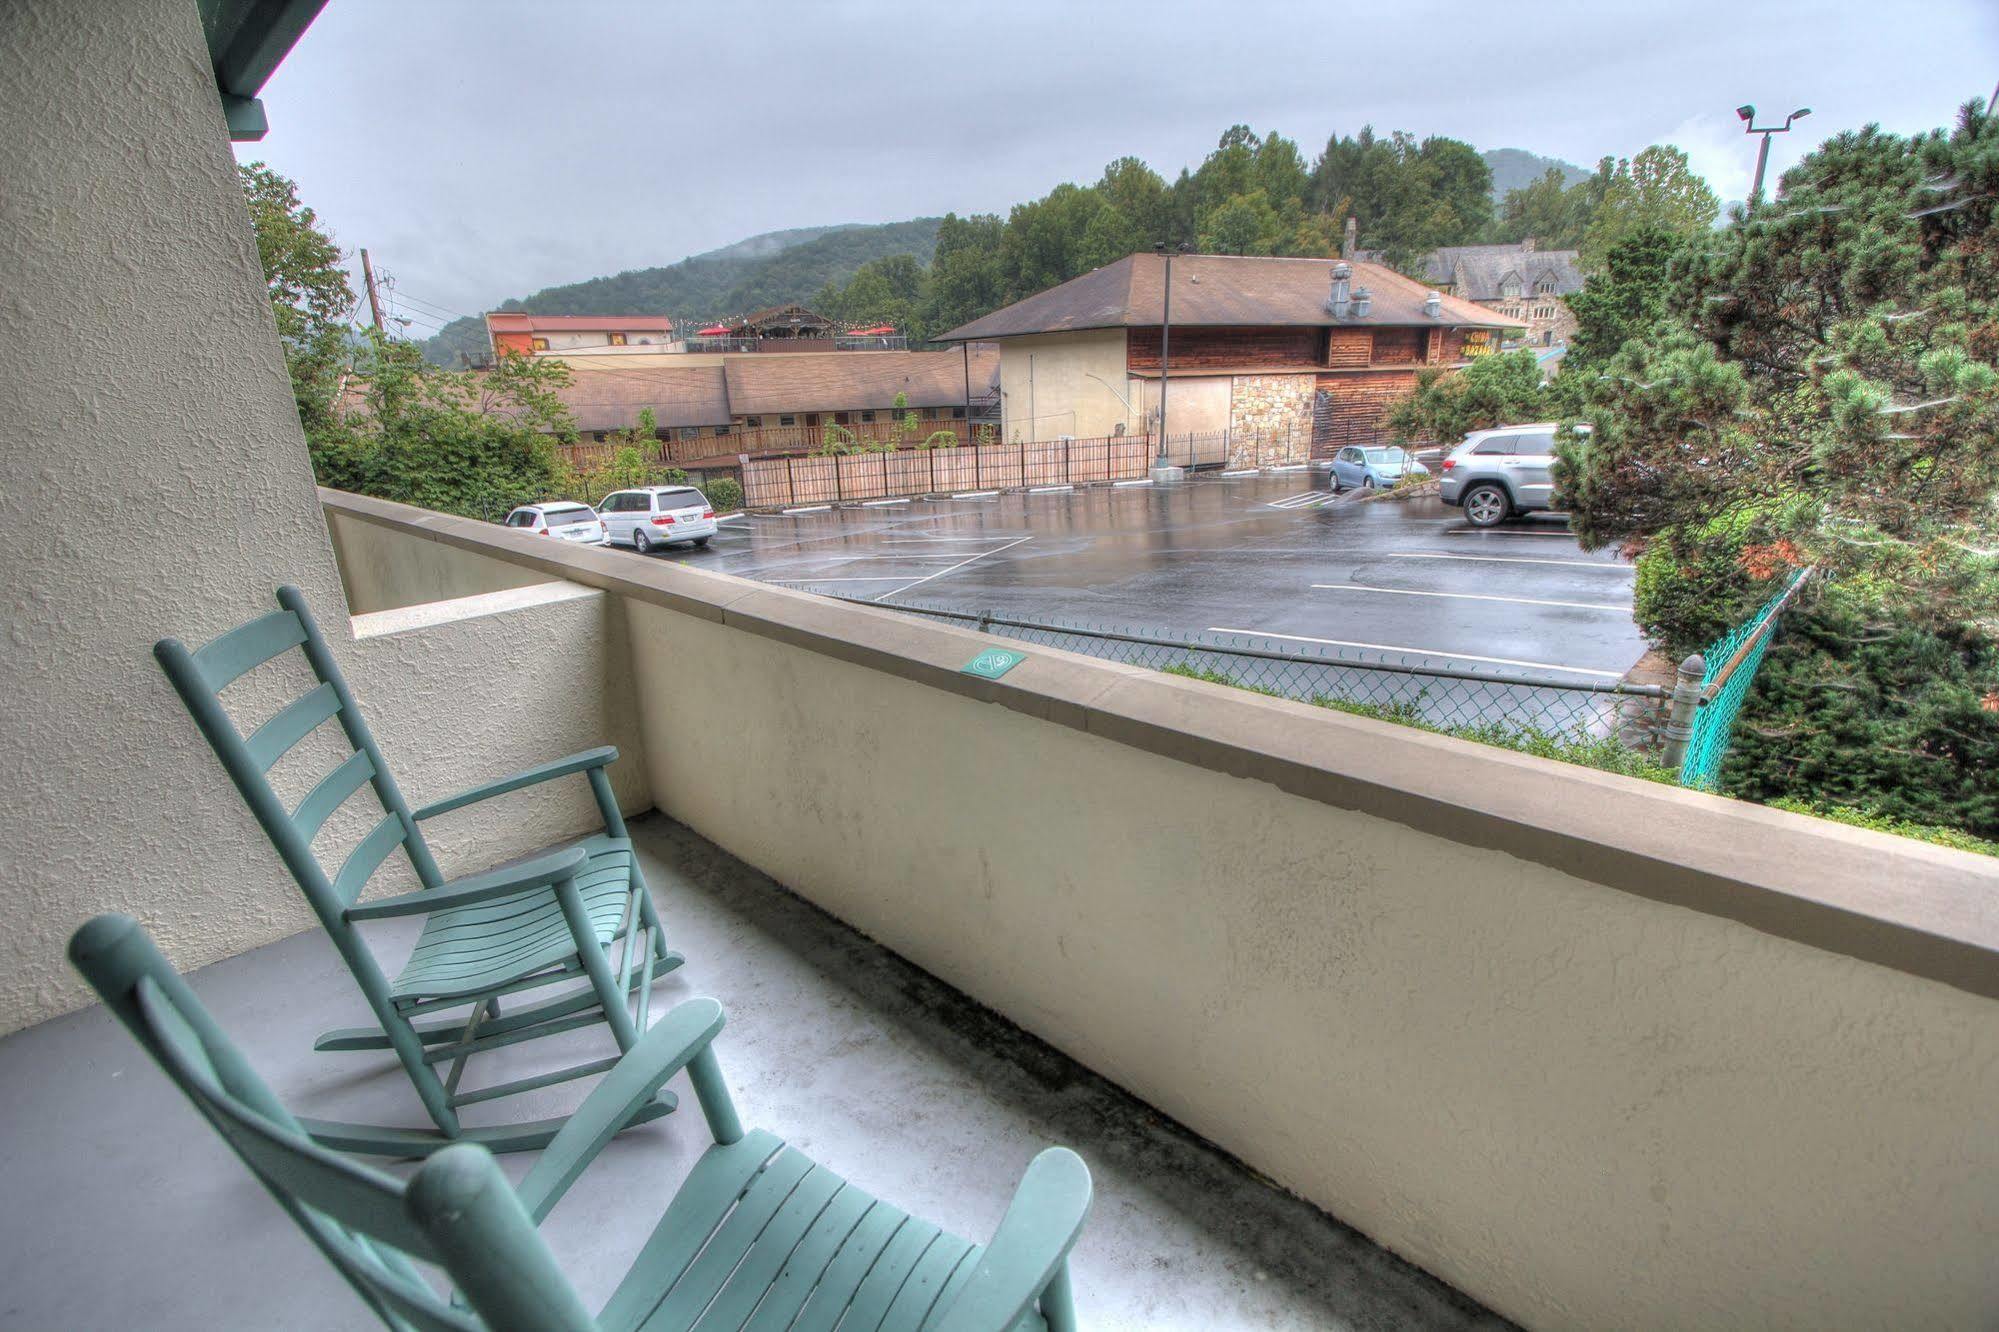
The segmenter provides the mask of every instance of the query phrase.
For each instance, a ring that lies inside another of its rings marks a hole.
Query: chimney
[[[1357,220],[1355,216],[1350,215],[1345,219],[1344,235],[1341,247],[1341,258],[1345,260],[1351,260],[1355,257],[1357,245]]]
[[[1423,307],[1423,312],[1425,316],[1433,319],[1440,318],[1442,314],[1440,293],[1433,290],[1427,293]]]
[[[1520,245],[1521,251],[1530,253],[1535,251],[1536,245],[1535,237],[1530,236],[1523,239]]]
[[[1352,304],[1352,313],[1355,318],[1364,318],[1368,315],[1371,304],[1371,293],[1365,286],[1354,289]]]
[[[1350,305],[1349,288],[1351,273],[1351,267],[1349,263],[1342,261],[1331,265],[1331,293],[1327,307],[1334,317],[1342,319],[1347,317]]]

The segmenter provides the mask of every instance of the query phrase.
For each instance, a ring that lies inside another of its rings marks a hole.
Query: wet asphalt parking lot
[[[1209,641],[1252,634],[1280,645],[1337,646],[1343,655],[1472,670],[1483,675],[1548,675],[1580,682],[1618,678],[1642,656],[1647,645],[1631,619],[1632,569],[1612,552],[1583,552],[1560,516],[1538,515],[1479,532],[1434,498],[1401,501],[1330,497],[1321,471],[1236,476],[1201,475],[1175,486],[1126,486],[924,499],[732,519],[706,550],[676,548],[660,558],[884,605],[907,604]]]

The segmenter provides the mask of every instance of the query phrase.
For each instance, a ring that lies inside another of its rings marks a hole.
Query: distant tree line
[[[849,279],[827,283],[810,302],[816,310],[853,325],[890,323],[919,341],[1163,240],[1208,253],[1318,257],[1338,254],[1347,216],[1357,219],[1360,243],[1405,272],[1438,246],[1535,239],[1546,248],[1580,248],[1587,266],[1597,265],[1621,239],[1644,229],[1692,235],[1715,225],[1720,202],[1678,149],[1654,145],[1630,159],[1603,158],[1595,172],[1572,184],[1558,166],[1494,204],[1491,170],[1477,149],[1459,140],[1402,133],[1334,135],[1311,162],[1291,139],[1237,125],[1227,130],[1201,164],[1170,183],[1137,158],[1118,158],[1093,185],[1061,184],[1042,198],[1014,206],[1006,216],[947,214],[937,228],[934,255],[927,267],[913,254],[888,255],[863,264]]]

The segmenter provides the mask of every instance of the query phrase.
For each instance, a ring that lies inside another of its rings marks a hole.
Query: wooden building
[[[1439,292],[1374,263],[1340,260],[1190,255],[1173,259],[1169,381],[1165,387],[1170,434],[1220,434],[1246,441],[1274,433],[1310,438],[1313,457],[1326,457],[1343,445],[1378,442],[1387,406],[1413,391],[1419,369],[1459,367],[1522,329],[1520,321]],[[938,341],[991,341],[999,343],[1002,432],[1006,441],[1093,437],[1156,430],[1160,397],[1164,259],[1141,252],[944,333]]]

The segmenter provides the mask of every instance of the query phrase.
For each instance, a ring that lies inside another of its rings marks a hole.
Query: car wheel
[[[1462,507],[1468,521],[1476,528],[1487,528],[1495,526],[1511,515],[1511,505],[1506,493],[1497,485],[1485,484],[1474,487],[1463,496]]]
[[[632,534],[632,540],[635,551],[643,556],[651,553],[652,543],[644,531],[635,528]]]
[[[1337,495],[1343,493],[1345,488],[1337,475],[1333,475],[1330,479],[1330,489],[1331,493]]]
[[[1374,476],[1370,475],[1363,478],[1362,485],[1362,491],[1370,493],[1377,489]]]
[[[696,548],[704,548],[708,547],[711,539],[708,535],[694,539],[693,544]]]

